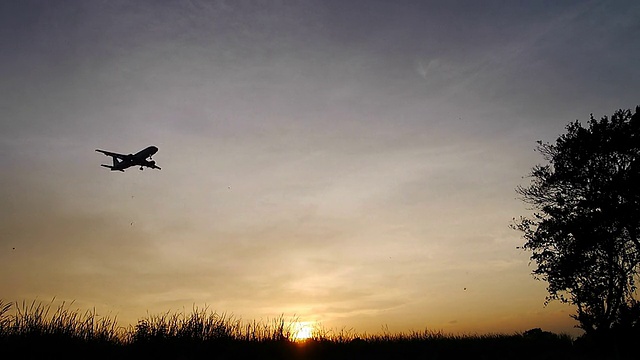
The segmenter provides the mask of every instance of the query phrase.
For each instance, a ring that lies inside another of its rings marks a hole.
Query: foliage
[[[606,332],[618,327],[633,328],[639,326],[639,306],[636,289],[640,264],[640,106],[633,115],[630,110],[618,110],[611,116],[596,120],[592,115],[586,128],[576,121],[567,125],[565,134],[561,135],[554,144],[538,142],[537,149],[549,164],[532,167],[530,186],[516,188],[522,199],[533,207],[534,215],[515,220],[513,227],[523,233],[525,250],[532,252],[531,259],[538,267],[532,272],[535,278],[548,282],[548,302],[555,299],[577,306],[577,314],[573,316],[588,334]]]

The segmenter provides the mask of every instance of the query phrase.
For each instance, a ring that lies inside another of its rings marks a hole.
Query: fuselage
[[[146,148],[133,155],[136,159],[146,160],[148,158],[157,153],[158,149],[156,146],[150,146]]]
[[[150,146],[134,154],[122,154],[114,153],[102,150],[95,150],[113,158],[113,165],[103,165],[101,166],[109,168],[113,171],[123,171],[128,168],[134,166],[147,167],[157,169],[161,169],[155,165],[155,161],[151,160],[147,160],[159,150],[156,146]]]
[[[150,157],[155,154],[158,150],[158,148],[154,146],[150,146],[134,154],[129,154],[121,161],[115,166],[113,170],[123,170],[128,168],[132,166],[141,166],[154,167],[156,162],[147,160]]]

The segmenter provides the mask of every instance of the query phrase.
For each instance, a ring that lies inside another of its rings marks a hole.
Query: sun
[[[307,340],[313,337],[314,330],[313,332],[314,327],[313,322],[297,322],[292,325],[293,329],[292,334],[293,332],[293,340],[297,342],[302,342]]]

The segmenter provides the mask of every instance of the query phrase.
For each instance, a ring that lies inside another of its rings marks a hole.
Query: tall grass
[[[95,309],[84,311],[72,308],[73,302],[69,303],[63,302],[52,311],[55,298],[49,303],[35,301],[29,302],[5,302],[0,299],[0,334],[4,337],[20,338],[57,336],[76,340],[109,342],[123,344],[174,339],[204,342],[218,340],[236,340],[260,342],[271,341],[294,341],[293,325],[297,322],[297,318],[286,319],[284,315],[271,319],[245,322],[231,315],[211,311],[206,307],[202,308],[194,307],[192,312],[169,312],[158,314],[150,314],[139,320],[137,324],[128,328],[117,327],[117,319],[98,315]]]
[[[8,313],[11,308],[12,304],[10,303],[6,303],[2,300],[0,300],[0,336],[4,337],[9,335],[10,333],[11,320]]]
[[[245,322],[233,316],[213,311],[209,311],[207,307],[201,308],[194,307],[191,313],[179,312],[169,312],[157,315],[150,315],[140,320],[126,335],[130,342],[146,342],[167,339],[176,339],[201,342],[226,340],[259,342],[272,341],[292,341],[294,336],[293,329],[296,319],[286,320],[284,316],[266,320]]]
[[[78,309],[71,309],[72,303],[63,302],[51,311],[54,299],[49,304],[35,301],[18,303],[5,303],[0,300],[0,333],[4,337],[8,337],[16,339],[39,338],[55,338],[83,341],[114,343],[120,342],[122,338],[118,330],[115,318],[98,316],[94,308],[83,312]]]
[[[98,315],[95,310],[83,311],[73,308],[73,302],[54,306],[54,302],[8,303],[0,300],[0,349],[15,350],[25,358],[40,358],[51,354],[76,358],[197,358],[205,356],[211,358],[243,358],[250,357],[288,359],[295,358],[316,359],[389,358],[423,358],[427,359],[463,357],[517,359],[560,358],[567,359],[578,358],[572,355],[572,340],[569,336],[537,331],[518,334],[448,335],[438,331],[427,330],[402,333],[390,333],[386,327],[380,334],[359,334],[351,329],[328,330],[318,326],[313,330],[313,337],[304,341],[295,341],[297,318],[288,319],[283,315],[270,319],[246,321],[231,315],[194,307],[191,312],[179,311],[148,315],[127,328],[117,326],[115,318]]]

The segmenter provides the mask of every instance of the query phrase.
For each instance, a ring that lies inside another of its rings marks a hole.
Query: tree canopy
[[[532,253],[531,259],[537,266],[533,271],[534,277],[548,282],[547,302],[554,300],[571,303],[577,307],[577,314],[573,316],[587,333],[607,331],[615,327],[636,327],[640,325],[640,306],[636,289],[640,265],[640,107],[636,107],[635,114],[628,110],[618,110],[610,118],[606,116],[597,121],[592,114],[586,128],[578,121],[567,124],[566,131],[554,143],[538,142],[537,149],[548,163],[534,166],[530,174],[530,184],[516,189],[524,202],[532,206],[533,216],[516,218],[513,227],[523,232],[524,249]]]

